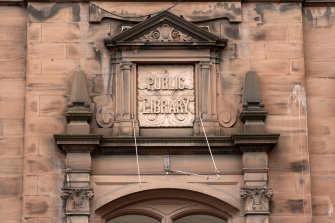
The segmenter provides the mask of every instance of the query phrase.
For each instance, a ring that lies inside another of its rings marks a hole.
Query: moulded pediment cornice
[[[155,46],[162,46],[166,45],[169,46],[173,45],[178,46],[209,46],[225,47],[227,40],[225,39],[221,39],[213,34],[167,11],[163,12],[150,18],[127,30],[114,37],[105,39],[105,43],[107,47],[136,45]]]
[[[301,3],[305,6],[320,6],[335,5],[335,0],[227,0],[223,1],[203,0],[183,0],[183,2],[240,2],[242,3],[249,2],[278,3]],[[15,5],[22,6],[26,5],[31,2],[48,3],[88,3],[88,1],[86,0],[0,0],[0,6],[4,6]],[[120,0],[96,0],[93,2],[124,2],[126,1]],[[155,0],[148,0],[144,1],[136,0],[129,0],[126,2],[158,2]],[[161,2],[173,2],[175,1],[167,0],[161,0]]]

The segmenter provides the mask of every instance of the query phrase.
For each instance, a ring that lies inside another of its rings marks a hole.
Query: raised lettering
[[[151,90],[153,88],[150,86],[154,85],[154,78],[148,77],[148,83],[147,88]]]
[[[183,104],[181,100],[177,99],[179,100],[176,100],[177,107],[176,105],[177,109],[176,108],[177,112],[178,113],[182,113],[183,112],[183,108],[182,104]]]
[[[164,113],[169,113],[168,108],[168,101],[164,99],[162,99],[161,106],[161,113],[166,114]]]
[[[182,89],[181,90],[185,88],[184,83],[185,79],[182,77],[180,77],[178,83],[178,89]]]
[[[188,99],[184,99],[182,100],[184,107],[184,114],[187,114],[188,112],[188,108],[189,100]]]
[[[154,112],[155,114],[159,114],[160,112],[160,110],[161,100],[159,99],[155,100],[154,101]]]

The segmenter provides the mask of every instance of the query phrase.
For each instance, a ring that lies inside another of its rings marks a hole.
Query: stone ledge
[[[175,154],[182,154],[186,155],[191,154],[209,154],[207,143],[205,137],[193,136],[188,137],[161,137],[157,138],[151,137],[137,137],[137,145],[139,154],[143,155],[154,154],[158,155]],[[266,134],[253,135],[238,135],[215,137],[207,137],[213,154],[240,154],[244,152],[267,152],[273,149],[279,138],[279,134]],[[133,137],[106,137],[102,139],[99,148],[94,151],[94,154],[135,154],[135,145]]]

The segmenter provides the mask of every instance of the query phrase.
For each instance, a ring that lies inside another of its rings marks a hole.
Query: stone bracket
[[[100,135],[96,135],[92,134],[88,135],[77,135],[59,134],[54,135],[54,136],[56,143],[59,147],[62,150],[66,153],[90,153],[94,151],[100,143],[101,138],[103,137]]]
[[[266,186],[258,187],[246,186],[248,187],[242,187],[240,191],[240,196],[242,199],[243,203],[243,207],[245,215],[252,214],[269,214],[269,202],[272,198],[273,196],[273,192],[271,188]]]
[[[241,152],[267,152],[269,151],[277,144],[280,134],[272,134],[266,133],[264,134],[235,134],[231,136],[235,146],[238,147]]]

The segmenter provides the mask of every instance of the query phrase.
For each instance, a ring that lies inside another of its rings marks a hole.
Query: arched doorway
[[[139,192],[125,196],[110,202],[97,210],[96,211],[101,217],[103,223],[184,223],[232,223],[234,218],[239,218],[238,210],[225,202],[213,197],[200,193],[186,190],[170,189],[158,189],[140,192]]]

